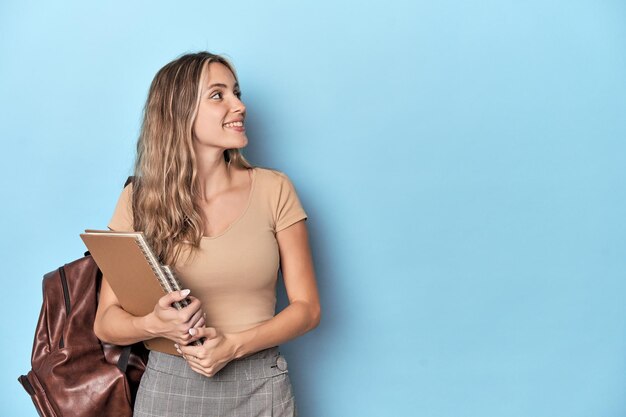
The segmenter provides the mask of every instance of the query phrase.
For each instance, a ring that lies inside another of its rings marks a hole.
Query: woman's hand
[[[205,320],[204,315],[201,309],[201,302],[195,297],[189,296],[190,290],[183,290],[167,294],[160,298],[154,308],[153,312],[145,316],[146,328],[150,333],[156,337],[164,337],[169,339],[180,345],[187,345],[193,338],[189,331],[190,329],[201,327],[205,324]],[[171,303],[183,300],[187,298],[191,301],[188,306],[179,311]]]
[[[200,327],[196,328],[191,331],[194,335],[193,339],[206,338],[202,346],[188,346],[176,345],[178,352],[181,353],[194,371],[202,375],[209,377],[213,376],[231,361],[235,359],[236,347],[232,339],[226,334],[220,332],[213,328]]]

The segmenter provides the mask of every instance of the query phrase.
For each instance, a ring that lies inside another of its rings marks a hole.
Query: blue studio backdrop
[[[80,255],[85,249],[78,235],[86,228],[106,228],[125,178],[131,173],[141,114],[150,81],[160,67],[183,53],[204,49],[229,56],[237,68],[248,113],[248,146],[243,152],[254,164],[279,169],[292,178],[306,211],[324,315],[318,329],[283,346],[302,417],[388,416],[471,417],[609,417],[626,415],[626,219],[626,3],[606,0],[450,1],[163,2],[4,1],[0,5],[0,130],[2,149],[2,316],[0,416],[36,416],[34,406],[15,378],[29,369],[33,334],[41,303],[41,276]]]

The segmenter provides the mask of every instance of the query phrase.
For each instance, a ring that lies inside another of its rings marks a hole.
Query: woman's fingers
[[[153,332],[156,335],[167,338],[183,345],[189,344],[191,341],[199,339],[201,337],[194,337],[195,331],[189,329],[200,328],[206,324],[206,319],[201,308],[202,304],[200,300],[190,295],[190,290],[182,290],[166,294],[160,298],[155,306],[151,316]],[[189,303],[186,307],[178,310],[172,306],[172,303],[183,300],[187,299]]]
[[[190,301],[189,305],[178,311],[178,314],[182,321],[187,322],[191,320],[200,310],[201,313],[201,304],[200,300],[194,297],[189,297]]]
[[[192,337],[189,333],[188,330],[187,332],[183,332],[178,338],[178,343],[181,345],[186,345],[191,342]]]
[[[198,337],[199,338],[206,338],[207,340],[214,339],[218,337],[219,333],[215,328],[211,327],[201,327],[193,329],[194,336]]]
[[[190,328],[188,332],[193,337],[185,344],[188,345],[193,342],[198,340],[202,340],[202,343],[207,347],[213,347],[219,343],[219,334],[214,328],[210,328],[202,327],[205,319],[201,318],[200,321],[202,325]]]
[[[191,318],[188,323],[188,324],[190,328],[199,327],[198,322],[204,318],[204,314],[202,310],[198,310]]]
[[[189,289],[184,289],[186,290],[177,291],[169,293],[161,297],[158,302],[159,306],[163,308],[170,308],[172,303],[183,300],[189,295],[190,291]]]
[[[202,317],[201,317],[199,321],[193,326],[197,328],[199,327],[203,327],[206,323],[206,320],[204,316]]]
[[[207,377],[212,377],[213,375],[205,370],[203,367],[196,364],[187,359],[187,361],[191,369],[197,373],[198,373]]]
[[[197,357],[190,354],[183,354],[183,358],[187,361],[192,370],[208,377],[212,377],[219,370],[224,366],[217,366],[217,363],[210,366],[206,366],[206,362]]]
[[[196,372],[206,376],[211,377],[224,367],[229,362],[222,359],[215,358],[213,353],[211,353],[211,349],[206,349],[211,342],[217,341],[219,342],[221,335],[213,328],[199,328],[204,336],[213,334],[217,334],[217,336],[205,342],[202,346],[184,345],[176,345],[177,352],[182,355],[192,369]]]

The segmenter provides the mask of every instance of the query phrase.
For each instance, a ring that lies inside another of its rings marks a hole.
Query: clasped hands
[[[212,327],[205,327],[205,316],[201,309],[201,302],[196,298],[189,295],[190,290],[183,290],[168,294],[160,298],[153,311],[147,317],[149,324],[149,332],[156,336],[165,337],[175,342],[176,349],[183,357],[194,371],[208,377],[212,377],[235,357],[235,346],[231,339],[225,334]],[[190,301],[188,306],[180,310],[172,307],[172,303],[186,298]],[[199,346],[190,345],[191,343],[202,338],[206,340]]]

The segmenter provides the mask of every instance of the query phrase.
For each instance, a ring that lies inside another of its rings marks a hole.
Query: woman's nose
[[[235,98],[233,106],[233,111],[243,113],[245,113],[246,108],[244,104],[239,98]]]

